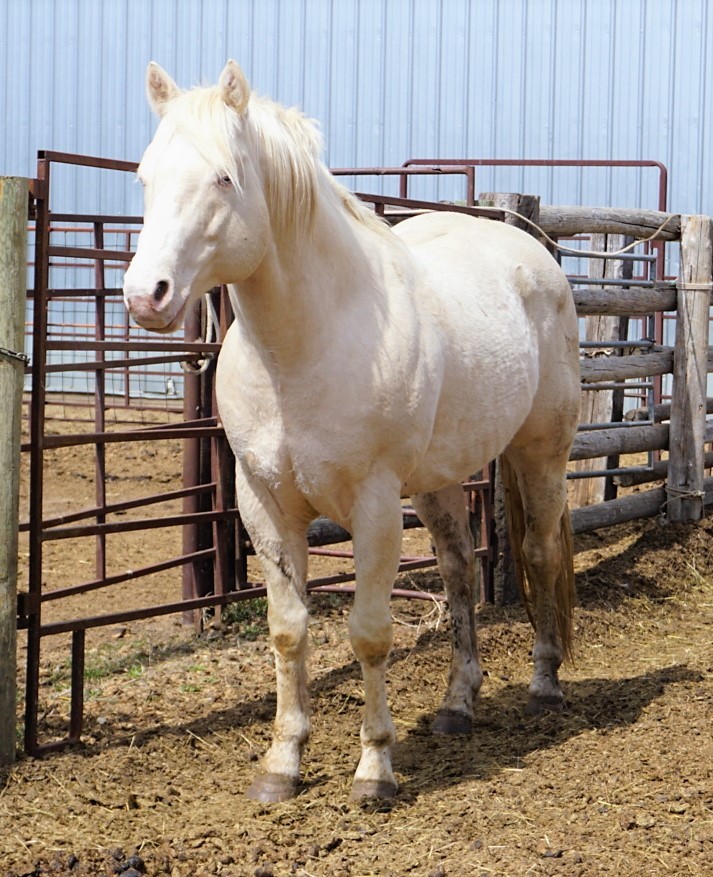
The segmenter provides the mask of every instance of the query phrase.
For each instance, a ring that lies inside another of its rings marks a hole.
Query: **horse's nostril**
[[[157,283],[153,293],[153,297],[156,303],[160,303],[164,299],[167,294],[169,290],[169,285],[168,281],[162,280]]]

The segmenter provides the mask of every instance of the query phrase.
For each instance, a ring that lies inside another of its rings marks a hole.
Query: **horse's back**
[[[498,289],[505,282],[524,299],[535,295],[543,299],[543,304],[559,309],[566,307],[571,300],[569,287],[559,266],[543,246],[530,235],[513,226],[497,221],[444,211],[428,213],[406,220],[395,227],[395,232],[409,248],[417,259],[437,270],[441,280],[452,286],[455,281],[465,277],[469,295],[487,296],[491,293],[490,284],[497,281]]]
[[[396,233],[408,247],[419,268],[419,287],[414,304],[417,308],[432,298],[430,310],[444,321],[455,337],[469,334],[469,342],[479,346],[488,337],[501,335],[503,353],[513,346],[519,347],[521,356],[527,357],[530,350],[542,364],[550,357],[561,358],[560,354],[566,349],[568,363],[576,362],[575,343],[578,337],[577,319],[569,283],[561,268],[544,247],[530,235],[504,223],[447,212],[425,214],[405,221],[396,227]]]

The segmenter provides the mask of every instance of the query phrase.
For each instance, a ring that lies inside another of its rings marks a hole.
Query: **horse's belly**
[[[507,410],[498,410],[497,414],[492,410],[478,409],[479,416],[460,416],[457,424],[437,423],[425,452],[414,469],[404,482],[404,495],[429,492],[466,479],[483,468],[505,449],[527,416],[529,406],[522,403]]]

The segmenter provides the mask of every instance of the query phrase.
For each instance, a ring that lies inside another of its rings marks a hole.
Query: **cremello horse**
[[[276,663],[277,707],[273,739],[249,794],[262,801],[280,801],[297,793],[302,752],[310,727],[306,672],[307,616],[305,601],[308,523],[321,513],[347,528],[353,537],[357,586],[348,626],[351,643],[362,668],[365,693],[360,759],[353,784],[353,796],[393,796],[397,788],[390,763],[395,734],[387,702],[384,672],[392,641],[389,597],[399,562],[402,527],[401,497],[411,495],[418,514],[431,531],[450,608],[453,652],[448,688],[434,724],[436,732],[468,733],[482,677],[476,643],[473,546],[460,481],[502,453],[507,461],[515,549],[525,581],[525,596],[536,631],[530,709],[557,709],[563,702],[557,671],[570,646],[572,579],[571,539],[565,492],[565,468],[579,413],[578,329],[568,282],[555,261],[531,236],[499,222],[439,211],[409,219],[392,231],[335,181],[319,158],[320,140],[313,124],[301,115],[253,94],[239,66],[229,61],[216,87],[183,91],[154,63],[146,71],[149,102],[162,121],[138,168],[145,191],[145,223],[124,284],[125,303],[137,324],[162,333],[177,330],[190,303],[216,284],[233,284],[237,312],[219,356],[217,382],[220,416],[237,460],[239,511],[264,568],[268,589],[268,619]]]

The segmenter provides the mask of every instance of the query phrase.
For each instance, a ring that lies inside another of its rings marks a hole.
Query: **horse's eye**
[[[232,180],[230,176],[226,175],[218,177],[217,181],[217,185],[222,188],[228,188],[232,186]]]

